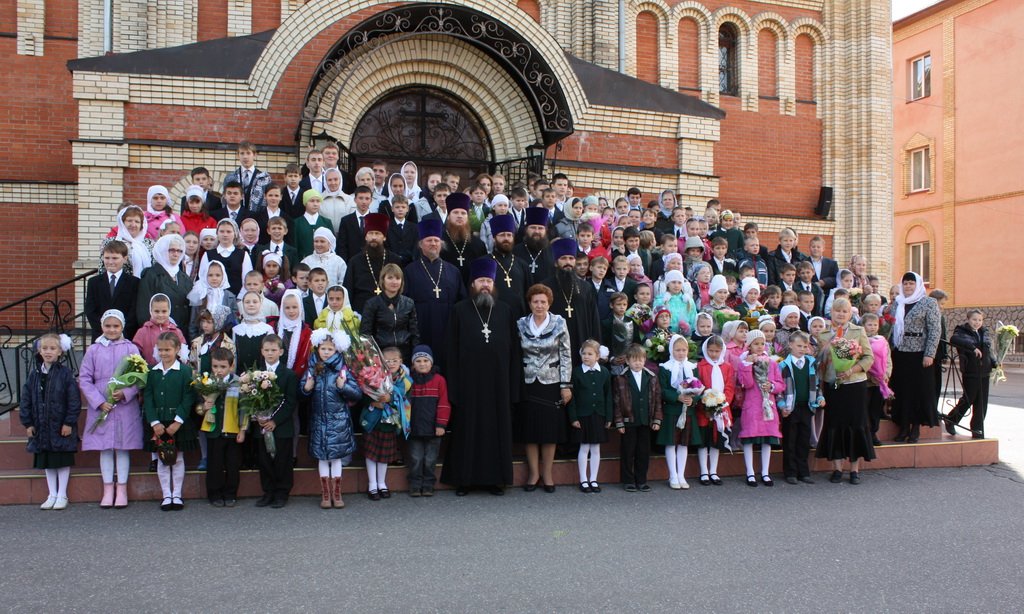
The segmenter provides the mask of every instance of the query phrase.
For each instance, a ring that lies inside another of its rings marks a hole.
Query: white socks
[[[57,496],[58,488],[58,482],[57,469],[45,469],[44,471],[47,483],[49,496],[54,498]]]
[[[69,467],[62,467],[55,470],[58,484],[57,489],[57,499],[67,499],[67,491],[71,468]]]
[[[174,465],[169,467],[161,462],[158,463],[157,472],[162,491],[163,498],[166,499],[174,498],[181,499],[183,481],[185,473],[185,467],[183,459],[180,454]]]
[[[699,469],[702,476],[709,475],[717,475],[720,452],[717,448],[700,447],[697,451]],[[710,467],[709,464],[709,450],[710,452]]]
[[[332,460],[318,460],[318,469],[319,477],[324,478],[342,478],[342,468],[343,470],[341,459],[336,459]],[[369,469],[369,465],[367,465],[368,474],[370,473]],[[366,461],[369,463],[374,461]]]
[[[368,479],[368,489],[371,492],[387,489],[386,481],[387,463],[381,463],[366,459],[366,464]]]
[[[161,488],[163,499],[171,499],[171,468],[161,462],[158,461],[157,468],[157,475]]]
[[[600,444],[584,444],[580,444],[580,449],[578,455],[578,463],[579,479],[580,483],[592,482],[596,482],[599,470],[601,458],[600,451]],[[590,463],[589,479],[588,480],[587,468],[588,456]]]
[[[130,472],[130,452],[127,450],[116,450],[115,453],[117,480],[118,484],[127,484]]]
[[[677,454],[675,445],[667,445],[665,448],[665,452],[666,462],[669,474],[669,482],[673,484],[678,484],[678,475],[676,457]]]
[[[710,475],[717,475],[718,463],[719,465],[720,450],[716,448],[710,448]]]
[[[745,443],[743,446],[744,458],[746,466],[747,476],[755,476],[753,465],[753,443]],[[769,469],[771,449],[770,445],[762,444],[761,449],[761,477],[769,476]]]
[[[126,484],[130,473],[130,452],[127,450],[102,450],[100,453],[100,467],[103,484],[110,484],[114,482],[115,467],[116,465],[117,482],[120,484]]]
[[[183,481],[185,474],[185,465],[182,456],[180,453],[175,463],[172,468],[173,470],[172,498],[181,500],[182,496]]]

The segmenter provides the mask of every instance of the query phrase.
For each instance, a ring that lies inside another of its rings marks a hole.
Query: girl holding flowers
[[[704,386],[697,377],[697,366],[688,360],[690,342],[684,336],[676,334],[669,340],[670,359],[660,365],[659,374],[663,402],[664,426],[657,434],[657,443],[665,446],[666,463],[668,467],[670,488],[677,490],[690,488],[684,477],[685,464],[688,456],[688,445],[693,427],[696,399],[703,390]]]
[[[833,301],[831,315],[832,329],[818,336],[818,364],[822,365],[819,371],[822,378],[827,409],[825,413],[823,428],[816,447],[816,457],[830,459],[835,467],[829,480],[834,483],[841,482],[844,459],[850,460],[850,484],[860,483],[859,469],[860,459],[873,460],[875,456],[867,415],[867,374],[875,359],[863,328],[852,323],[852,307],[848,299],[840,298]]]
[[[83,435],[82,451],[100,450],[100,468],[103,486],[100,508],[125,508],[128,504],[127,486],[130,470],[130,450],[141,450],[143,442],[142,423],[140,419],[140,388],[136,385],[112,390],[111,379],[121,362],[131,356],[145,365],[137,347],[123,336],[125,316],[120,310],[105,311],[101,318],[103,334],[87,350],[80,368],[79,385],[87,406],[86,431]],[[115,485],[115,467],[117,480]]]
[[[697,365],[698,376],[705,389],[701,397],[701,405],[696,412],[696,428],[692,429],[691,443],[697,446],[701,485],[721,485],[722,481],[717,473],[720,450],[732,451],[731,437],[732,417],[730,406],[733,401],[735,386],[735,377],[733,369],[726,357],[725,344],[721,337],[713,336],[703,342],[702,351],[703,358]]]
[[[761,448],[761,483],[768,487],[773,486],[773,481],[769,475],[771,445],[779,445],[781,436],[779,415],[775,397],[786,390],[778,364],[767,354],[765,334],[760,330],[752,330],[747,334],[745,342],[746,351],[740,356],[737,378],[745,392],[740,420],[741,424],[740,430],[747,475],[747,485],[753,487],[758,485],[753,466],[753,447],[758,444]]]

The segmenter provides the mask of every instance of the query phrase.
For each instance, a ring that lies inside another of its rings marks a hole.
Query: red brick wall
[[[0,0],[0,31],[14,33],[16,29],[17,17],[17,0]]]
[[[758,36],[758,49],[759,53],[758,64],[759,80],[757,93],[761,96],[777,96],[777,38],[774,32],[766,28],[759,31]]]
[[[517,7],[525,12],[539,24],[541,20],[541,13],[539,3],[537,0],[517,0]]]
[[[795,41],[795,58],[796,96],[797,100],[810,101],[815,101],[814,84],[814,42],[809,35],[799,35]]]
[[[251,29],[253,33],[263,32],[264,31],[277,28],[281,22],[281,4],[280,0],[253,0],[252,24]]]
[[[556,153],[560,160],[572,160],[621,165],[640,165],[651,168],[674,169],[679,168],[677,144],[676,139],[633,135],[614,134],[584,131],[578,131],[561,141],[562,150]],[[550,148],[547,153],[548,159],[556,156],[555,148]]]
[[[44,37],[55,36],[77,38],[78,34],[77,27],[77,2],[71,1],[64,2],[45,2]],[[48,54],[50,50],[44,48],[44,52]],[[46,45],[51,41],[47,40]]]
[[[636,75],[639,79],[653,83],[659,83],[660,68],[658,55],[660,50],[659,27],[657,15],[649,11],[643,11],[638,14],[636,20]]]
[[[74,205],[55,205],[0,203],[0,219],[4,220],[3,231],[6,237],[19,237],[15,240],[0,241],[0,260],[7,265],[0,267],[0,305],[13,301],[45,288],[73,277],[72,264],[76,257],[77,245],[77,214]],[[3,323],[14,326],[4,318]]]
[[[731,97],[721,97],[721,106],[728,114],[721,124],[721,139],[715,149],[715,174],[720,176],[720,199],[724,207],[747,213],[787,215],[805,217],[812,216],[821,184],[821,125],[811,105],[798,105],[798,116],[787,116],[765,110],[760,113],[741,112],[739,99]]]
[[[699,74],[700,51],[699,46],[699,26],[695,20],[683,18],[679,21],[677,35],[679,52],[678,56],[679,72],[678,81],[679,88],[699,88],[700,83]]]
[[[227,0],[198,0],[197,39],[201,41],[227,37]]]

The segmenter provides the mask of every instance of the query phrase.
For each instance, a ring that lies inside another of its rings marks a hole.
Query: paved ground
[[[236,510],[216,510],[197,502],[181,513],[160,513],[152,502],[117,512],[79,503],[61,514],[24,507],[0,508],[2,571],[0,595],[5,611],[280,611],[375,610],[387,612],[576,611],[652,612],[656,610],[794,612],[964,612],[1020,611],[1024,590],[1019,582],[1024,535],[1022,457],[1011,446],[1024,435],[1024,376],[996,389],[988,433],[1002,439],[1001,452],[1010,461],[993,467],[940,470],[868,471],[861,486],[833,485],[819,476],[818,484],[750,489],[734,478],[721,487],[698,487],[679,493],[660,485],[650,494],[627,494],[614,488],[589,496],[561,487],[556,494],[511,492],[502,499],[479,493],[458,500],[449,492],[429,500],[398,497],[377,504],[351,495],[346,510],[321,512],[312,499],[295,499],[284,511],[254,509],[249,500]]]

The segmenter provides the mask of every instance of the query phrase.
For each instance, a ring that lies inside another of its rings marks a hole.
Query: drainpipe
[[[625,0],[619,0],[618,23],[619,36],[618,71],[625,74],[626,56],[626,40],[625,33],[626,29],[625,12]]]
[[[113,0],[103,0],[103,52],[104,54],[112,52],[112,42],[113,34],[112,30],[113,10]]]

